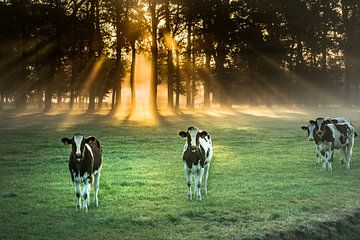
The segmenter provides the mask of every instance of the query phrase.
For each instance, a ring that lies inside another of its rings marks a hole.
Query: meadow
[[[347,115],[360,130],[360,112],[355,109],[345,110],[340,108],[307,110],[303,109],[279,109],[235,109],[231,111],[184,113],[176,115],[163,115],[159,122],[114,118],[104,115],[30,114],[18,114],[8,111],[0,113],[0,239],[209,239],[291,239],[311,236],[315,239],[357,239],[360,207],[360,148],[359,137],[355,141],[352,169],[348,172],[339,160],[339,152],[335,153],[332,172],[326,171],[315,163],[315,148],[313,143],[307,141],[305,132],[300,129],[308,120],[323,115]],[[61,137],[71,137],[74,132],[95,136],[103,143],[104,161],[99,194],[99,209],[90,204],[89,213],[76,213],[75,208],[75,195],[67,165],[70,149],[60,142]],[[213,139],[214,155],[209,175],[208,194],[201,202],[186,199],[187,188],[183,171],[182,152],[184,141],[178,136],[178,132],[194,125],[209,132]]]

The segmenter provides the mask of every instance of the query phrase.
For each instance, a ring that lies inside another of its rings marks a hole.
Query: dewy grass
[[[290,113],[285,118],[278,118],[239,113],[197,117],[189,114],[167,117],[163,125],[145,126],[129,121],[120,125],[105,116],[73,116],[74,122],[65,129],[61,127],[66,115],[37,115],[15,116],[9,113],[1,115],[0,127],[0,186],[1,190],[0,225],[0,239],[87,239],[91,238],[116,239],[225,239],[261,238],[270,233],[298,229],[312,231],[316,225],[324,221],[339,220],[360,208],[360,150],[359,139],[355,140],[352,169],[348,172],[340,162],[338,153],[334,156],[333,172],[328,172],[315,165],[315,148],[299,127],[311,118],[327,113],[312,112],[301,115]],[[75,132],[95,136],[102,142],[104,149],[104,162],[100,185],[99,208],[90,205],[88,214],[75,212],[75,195],[68,170],[67,162],[70,149],[60,142],[61,137],[70,136]],[[209,176],[209,195],[200,202],[187,200],[185,177],[183,172],[182,151],[184,140],[178,137],[178,131],[186,129],[190,125],[195,125],[209,132],[213,137],[214,155]],[[360,131],[360,118],[354,111],[346,112]]]

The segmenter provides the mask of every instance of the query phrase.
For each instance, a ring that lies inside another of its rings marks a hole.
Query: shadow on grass
[[[270,233],[266,235],[262,239],[266,240],[281,239],[285,240],[289,239],[294,240],[301,239],[345,239],[343,240],[359,239],[360,233],[360,208],[355,213],[347,216],[341,219],[321,222],[317,222],[310,225],[304,226],[297,229],[286,231]]]

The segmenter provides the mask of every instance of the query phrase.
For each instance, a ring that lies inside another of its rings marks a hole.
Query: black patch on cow
[[[208,148],[206,156],[206,158],[208,158],[210,153],[210,148]]]
[[[79,198],[80,198],[80,193],[76,193],[76,197]]]
[[[334,140],[333,135],[331,129],[326,125],[324,129],[324,132],[322,136],[321,135],[321,139],[317,134],[314,135],[317,135],[321,141],[331,142],[332,144],[332,148],[333,150]]]
[[[84,201],[86,201],[87,197],[87,194],[84,194],[83,199],[84,197]]]
[[[345,144],[348,137],[349,133],[350,130],[348,126],[344,124],[335,124],[336,129],[341,133],[339,134],[341,134],[339,139],[341,143],[341,144]]]

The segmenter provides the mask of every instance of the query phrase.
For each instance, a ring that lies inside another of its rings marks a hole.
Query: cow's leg
[[[205,195],[207,195],[207,184],[208,176],[210,165],[210,163],[207,163],[204,168],[203,178],[204,190]]]
[[[332,161],[333,155],[333,151],[331,150],[327,151],[325,154],[326,170],[330,170],[331,172],[332,168],[331,161]]]
[[[194,186],[196,199],[197,200],[201,201],[202,200],[201,197],[200,186],[201,188],[201,181],[203,170],[202,168],[198,168],[195,174],[195,188]]]
[[[346,165],[346,169],[349,170],[350,170],[351,162],[352,152],[352,148],[351,144],[346,144],[345,149],[345,153]]]
[[[340,159],[342,164],[346,163],[346,153],[344,147],[340,147],[339,151],[340,153]]]
[[[321,153],[319,148],[317,144],[316,146],[316,156],[317,154],[316,164],[320,164],[321,162],[321,157],[322,159],[321,154]]]
[[[186,179],[187,184],[188,188],[188,199],[191,200],[192,198],[191,183],[192,185],[191,169],[188,168],[185,162],[184,167],[184,168]]]
[[[88,178],[87,177],[84,181],[84,186],[82,196],[83,194],[83,209],[86,213],[87,212],[89,203],[89,198],[91,185],[90,184],[90,179]]]
[[[100,177],[101,173],[99,170],[94,176],[94,204],[97,208],[98,206],[98,194],[100,182],[98,181],[100,181]]]
[[[80,211],[81,209],[81,191],[80,182],[76,181],[74,183],[75,188],[75,192],[77,200],[76,201],[76,211]]]

